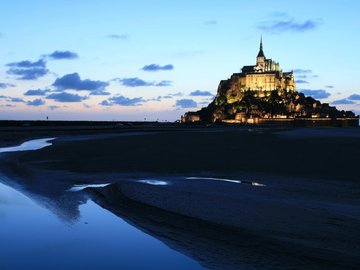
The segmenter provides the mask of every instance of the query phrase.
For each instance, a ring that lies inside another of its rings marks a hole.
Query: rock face
[[[214,100],[206,107],[197,112],[189,115],[198,115],[198,119],[205,122],[217,122],[227,120],[237,120],[241,121],[242,118],[251,119],[251,118],[270,119],[319,118],[329,118],[333,119],[340,118],[348,118],[355,117],[354,113],[350,111],[340,111],[326,103],[322,103],[314,98],[305,95],[296,91],[272,90],[268,95],[260,96],[259,92],[252,91],[234,92],[232,86],[231,82],[223,83],[219,85],[218,93]]]
[[[280,68],[279,64],[271,59],[266,59],[261,40],[260,45],[260,50],[256,58],[256,65],[248,66],[244,66],[241,73],[234,73],[229,79],[220,81],[215,99],[206,107],[196,112],[188,112],[182,118],[182,122],[230,122],[251,123],[270,122],[274,119],[286,119],[290,121],[296,119],[311,119],[312,123],[317,120],[338,121],[340,119],[346,119],[357,124],[355,114],[350,111],[340,111],[327,103],[323,103],[311,97],[307,97],[302,93],[297,92],[293,72],[283,72]]]

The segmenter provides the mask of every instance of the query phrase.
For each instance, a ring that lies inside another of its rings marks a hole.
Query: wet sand
[[[165,131],[112,134],[95,134],[72,136],[59,136],[50,147],[35,151],[1,154],[0,170],[29,191],[46,196],[61,194],[75,184],[96,183],[112,183],[110,193],[104,188],[92,188],[98,198],[106,208],[116,212],[120,210],[112,204],[123,198],[140,205],[141,210],[148,207],[218,226],[242,231],[270,241],[277,249],[269,251],[280,258],[279,264],[290,265],[295,269],[355,269],[360,266],[360,234],[357,230],[360,226],[360,181],[357,158],[360,154],[360,129],[316,129],[314,134],[307,129],[281,130],[254,128],[226,129],[215,129],[181,130],[174,132]],[[218,181],[182,179],[187,176],[225,178],[260,182],[266,186],[255,186]],[[155,186],[137,182],[142,179],[158,179],[171,182],[171,185]],[[248,246],[254,257],[257,247]],[[261,266],[249,269],[268,269]],[[267,249],[261,249],[265,255]]]

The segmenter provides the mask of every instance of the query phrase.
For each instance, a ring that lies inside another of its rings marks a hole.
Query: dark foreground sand
[[[313,133],[303,129],[282,131],[265,129],[205,129],[170,132],[166,131],[68,136],[61,136],[55,140],[53,146],[36,151],[2,154],[0,170],[31,193],[52,198],[60,196],[74,184],[89,183],[113,183],[105,188],[92,188],[87,190],[99,204],[120,216],[126,217],[136,226],[160,239],[172,247],[193,257],[210,269],[239,269],[236,265],[250,269],[356,269],[360,267],[360,180],[358,164],[360,153],[360,129],[317,129]],[[189,176],[226,178],[255,181],[266,185],[259,186],[201,179],[185,179]],[[167,185],[148,185],[137,180],[150,179],[165,181]],[[212,250],[208,245],[216,245]],[[218,260],[210,259],[218,255]]]

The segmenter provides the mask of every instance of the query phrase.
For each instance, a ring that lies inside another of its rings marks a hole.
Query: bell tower
[[[262,37],[261,35],[260,44],[260,49],[256,59],[256,65],[260,71],[261,70],[264,71],[265,69],[265,58],[266,60],[263,50]]]

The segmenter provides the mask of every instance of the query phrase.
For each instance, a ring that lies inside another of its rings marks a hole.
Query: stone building
[[[262,38],[260,41],[260,49],[258,54],[256,58],[256,65],[243,66],[240,73],[234,73],[229,80],[224,80],[220,82],[219,88],[231,81],[231,92],[235,92],[256,91],[258,96],[261,97],[269,95],[271,91],[275,90],[288,91],[296,91],[296,85],[294,81],[294,76],[293,72],[283,72],[278,62],[266,58],[263,49]]]

